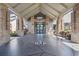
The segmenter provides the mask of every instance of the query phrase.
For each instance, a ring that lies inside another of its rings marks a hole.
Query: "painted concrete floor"
[[[23,37],[19,38],[15,38],[11,39],[11,41],[7,44],[0,47],[0,56],[73,56],[77,55],[75,56],[79,55],[79,51],[75,51],[75,50],[69,47],[62,43],[63,41],[66,42],[68,41],[63,40],[59,40],[54,37],[49,36],[45,35],[34,35],[30,34],[28,35],[27,35]],[[45,43],[43,44],[39,43],[42,41]]]

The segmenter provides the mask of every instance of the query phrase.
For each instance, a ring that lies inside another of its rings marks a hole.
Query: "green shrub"
[[[11,31],[10,36],[18,36],[16,32],[12,32]]]
[[[67,38],[69,40],[71,40],[71,35],[69,31],[61,31],[60,34],[61,36]]]

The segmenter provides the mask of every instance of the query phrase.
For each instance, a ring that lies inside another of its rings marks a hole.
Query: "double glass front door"
[[[35,25],[35,33],[38,34],[45,34],[46,32],[45,27],[45,23],[43,22],[36,22]]]

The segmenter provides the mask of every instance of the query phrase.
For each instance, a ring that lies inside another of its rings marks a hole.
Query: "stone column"
[[[34,33],[34,24],[35,20],[33,15],[31,18],[31,24],[30,31],[33,35]]]
[[[72,29],[71,34],[71,40],[74,42],[79,43],[79,4],[76,4],[73,9],[73,12],[71,14],[71,31]]]
[[[49,29],[49,20],[50,20],[49,16],[46,16],[46,22],[45,20],[46,26],[46,33],[48,33]]]
[[[46,16],[46,24],[48,24],[50,19],[49,16]]]
[[[4,44],[8,42],[9,42],[10,38],[10,18],[8,10],[8,7],[6,5],[2,4],[0,4],[0,45]]]
[[[58,33],[64,30],[64,25],[62,20],[62,16],[59,16],[57,19],[56,31]]]
[[[17,17],[17,22],[16,20],[17,26],[17,34],[20,36],[24,36],[24,32],[23,25],[23,17]]]

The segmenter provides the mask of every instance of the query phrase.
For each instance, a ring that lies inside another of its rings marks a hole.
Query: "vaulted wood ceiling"
[[[5,4],[10,7],[17,13],[21,15],[26,18],[30,18],[29,17],[34,15],[40,12],[51,17],[51,18],[55,18],[64,13],[70,9],[76,4],[73,3],[7,3],[9,4]]]

